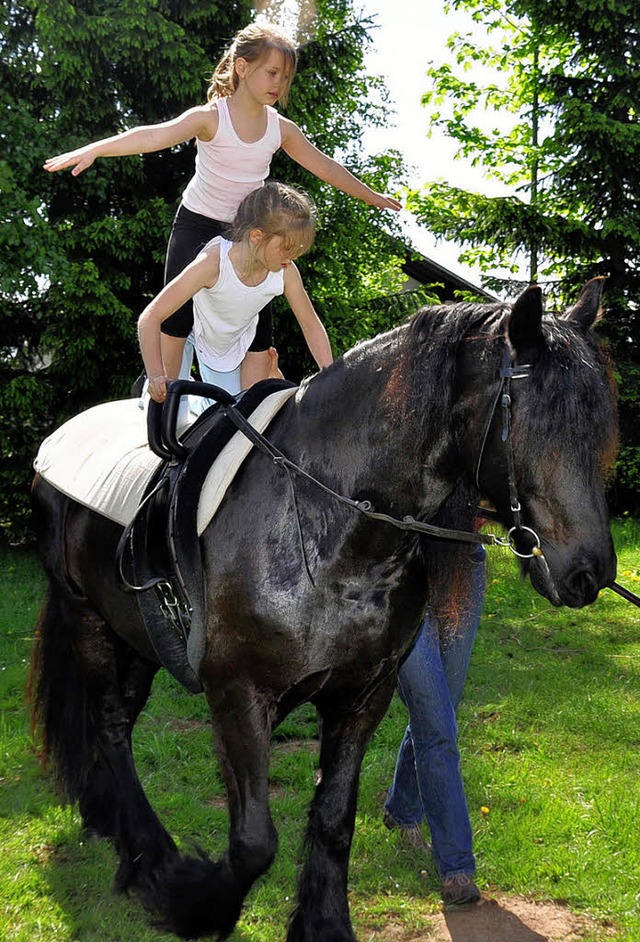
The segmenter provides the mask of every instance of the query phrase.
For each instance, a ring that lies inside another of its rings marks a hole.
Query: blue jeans
[[[457,740],[456,710],[463,693],[471,652],[481,613],[485,589],[485,550],[480,544],[470,550],[471,578],[466,604],[460,607],[456,624],[448,626],[451,630],[441,642],[436,619],[427,612],[414,647],[400,668],[397,690],[409,713],[409,722],[399,750],[393,781],[385,803],[388,814],[400,826],[415,826],[426,818],[430,831],[434,861],[441,880],[459,873],[473,875],[475,871],[471,828],[462,778]]]

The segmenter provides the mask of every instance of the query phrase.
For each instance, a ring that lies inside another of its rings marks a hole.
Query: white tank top
[[[183,194],[182,203],[190,210],[227,223],[232,220],[241,201],[249,193],[262,186],[269,173],[272,156],[281,147],[281,136],[278,111],[266,105],[267,125],[265,133],[260,140],[250,143],[243,142],[235,132],[229,112],[227,98],[217,98],[218,127],[213,139],[209,142],[198,139],[194,174]]]
[[[238,278],[228,254],[233,243],[219,236],[207,243],[206,250],[216,243],[220,244],[220,268],[218,280],[212,288],[202,288],[193,296],[195,344],[198,356],[211,369],[223,371],[233,371],[242,361],[255,335],[259,311],[274,297],[284,293],[284,271],[270,272],[258,286],[247,286]]]

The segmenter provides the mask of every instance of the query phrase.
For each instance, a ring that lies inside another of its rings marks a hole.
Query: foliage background
[[[195,162],[192,142],[163,152],[97,162],[78,179],[66,172],[50,175],[41,169],[45,158],[136,125],[161,122],[204,100],[211,71],[237,30],[254,17],[251,0],[73,0],[3,0],[2,9],[0,98],[5,123],[0,140],[0,525],[13,541],[28,531],[28,490],[32,461],[41,440],[65,418],[100,401],[126,396],[141,367],[136,338],[136,317],[162,286],[164,252],[172,219]],[[364,162],[358,145],[365,124],[383,121],[384,87],[364,73],[363,60],[370,24],[355,18],[351,0],[319,0],[309,35],[301,36],[300,65],[288,114],[322,150],[336,155],[379,191],[396,190],[402,181],[402,167],[397,153]],[[386,328],[399,314],[382,305],[367,311],[367,299],[398,289],[400,262],[388,237],[389,217],[326,186],[284,156],[276,158],[271,175],[307,188],[318,204],[321,226],[315,248],[300,264],[309,290],[326,322],[337,353],[362,337]],[[276,340],[286,375],[295,380],[312,365],[300,340],[283,315],[278,320]]]
[[[160,153],[99,161],[79,178],[42,171],[44,158],[142,123],[160,122],[203,100],[210,72],[236,31],[253,17],[252,0],[0,0],[0,104],[3,114],[0,155],[0,530],[13,542],[28,536],[28,492],[32,461],[41,439],[70,415],[106,399],[126,396],[141,367],[135,333],[136,317],[161,286],[166,238],[182,191],[193,170],[194,148],[192,142]],[[639,323],[640,182],[638,101],[640,97],[639,7],[627,0],[559,2],[550,5],[544,0],[452,0],[452,6],[469,9],[488,42],[457,35],[450,40],[453,63],[431,69],[424,100],[435,123],[443,125],[465,154],[505,184],[511,195],[494,198],[436,183],[410,195],[407,205],[432,232],[465,245],[465,258],[489,273],[501,267],[511,270],[507,280],[487,279],[487,286],[517,293],[533,274],[561,306],[574,300],[577,288],[595,274],[607,274],[604,332],[620,379],[622,448],[610,497],[613,512],[640,510],[640,378]],[[326,186],[284,156],[275,157],[272,176],[306,187],[318,203],[321,226],[316,246],[301,263],[306,283],[338,352],[404,318],[425,296],[398,295],[403,254],[393,219]],[[322,150],[335,155],[378,190],[396,192],[405,178],[397,152],[365,159],[361,145],[364,127],[386,121],[384,84],[364,71],[365,49],[373,34],[370,21],[358,19],[354,0],[317,0],[316,14],[300,36],[300,67],[287,113]],[[285,374],[296,381],[312,366],[300,335],[281,307],[275,337]],[[477,108],[514,116],[509,132],[478,123]]]
[[[640,7],[629,0],[557,0],[451,0],[451,8],[469,11],[479,27],[472,36],[457,34],[450,39],[450,60],[430,69],[429,89],[423,98],[434,122],[458,143],[460,152],[502,183],[508,195],[494,196],[464,191],[438,181],[413,194],[410,205],[424,224],[438,234],[465,244],[464,258],[488,272],[506,268],[505,279],[488,279],[488,284],[517,293],[530,278],[536,278],[561,306],[572,301],[578,288],[596,274],[606,275],[604,334],[616,364],[619,381],[622,448],[610,501],[615,511],[640,509],[640,344],[640,264],[640,115]],[[507,128],[502,120],[507,114],[513,119]]]

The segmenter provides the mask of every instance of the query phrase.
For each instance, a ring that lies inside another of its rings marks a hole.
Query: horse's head
[[[599,311],[603,280],[599,278],[588,282],[575,305],[561,316],[544,317],[540,289],[532,285],[483,337],[470,338],[462,355],[462,370],[474,383],[466,387],[468,444],[475,459],[474,475],[481,494],[495,506],[500,522],[512,532],[515,548],[523,552],[522,565],[537,590],[555,604],[579,607],[594,601],[599,590],[615,579],[616,561],[604,492],[606,476],[613,462],[618,441],[615,390],[611,374],[592,329]],[[538,536],[542,555],[526,556],[534,547]],[[481,401],[486,414],[479,414]],[[493,374],[487,387],[489,368]]]

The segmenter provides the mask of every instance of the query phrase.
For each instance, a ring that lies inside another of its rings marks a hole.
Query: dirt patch
[[[319,753],[320,747],[319,741],[314,739],[286,739],[274,743],[272,747],[274,752],[287,753],[293,753],[304,750],[314,753]]]
[[[491,899],[484,899],[480,904],[456,911],[439,913],[430,918],[424,928],[417,932],[392,924],[381,931],[364,932],[363,942],[579,942],[589,933],[596,933],[598,938],[605,940],[613,935],[612,931],[586,916],[578,915],[560,904],[537,902],[522,897],[498,895]]]

